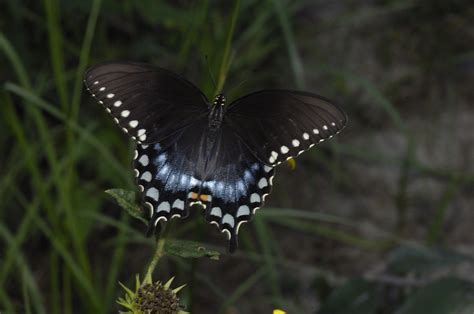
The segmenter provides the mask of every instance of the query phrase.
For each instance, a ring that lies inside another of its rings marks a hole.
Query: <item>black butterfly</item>
[[[134,160],[134,169],[143,205],[149,209],[150,230],[154,229],[160,219],[166,221],[174,217],[187,217],[192,204],[199,204],[205,208],[206,219],[228,234],[230,251],[236,250],[238,229],[243,222],[249,221],[257,209],[262,207],[266,196],[270,193],[276,166],[340,132],[348,121],[344,112],[325,98],[306,92],[286,90],[265,90],[249,94],[225,106],[225,97],[220,93],[211,103],[198,88],[184,78],[164,69],[144,64],[132,63],[104,63],[91,67],[85,74],[85,84],[89,92],[104,106],[124,132],[137,142]]]

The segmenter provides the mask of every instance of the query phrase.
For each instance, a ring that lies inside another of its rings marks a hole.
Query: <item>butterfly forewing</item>
[[[147,144],[158,142],[177,131],[187,126],[198,117],[206,116],[208,109],[207,100],[203,93],[190,82],[166,70],[148,65],[135,63],[103,63],[90,68],[85,74],[85,84],[89,92],[104,106],[124,132],[140,143]]]
[[[346,124],[347,118],[344,112],[328,100],[317,95],[305,92],[282,90],[266,90],[243,97],[230,104],[226,113],[225,120],[239,137],[244,141],[259,160],[270,166],[274,166],[290,158],[298,155],[304,151],[340,132]]]

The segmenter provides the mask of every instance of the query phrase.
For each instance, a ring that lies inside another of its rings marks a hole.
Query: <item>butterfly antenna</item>
[[[210,65],[207,54],[205,57],[208,70],[211,80],[214,86],[215,89],[217,85],[212,72],[211,69]]]

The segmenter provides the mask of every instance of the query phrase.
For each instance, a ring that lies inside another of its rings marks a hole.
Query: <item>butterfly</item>
[[[347,115],[329,100],[308,92],[288,90],[263,90],[246,95],[226,105],[226,97],[219,93],[211,103],[200,89],[184,78],[165,69],[145,64],[128,62],[114,63],[97,64],[86,71],[84,79],[86,88],[113,118],[116,123],[136,144],[134,155],[134,169],[142,206],[149,216],[149,230],[153,231],[160,221],[167,221],[174,217],[187,218],[192,206],[197,204],[204,208],[206,220],[228,235],[230,253],[237,248],[239,226],[251,219],[256,210],[262,207],[271,190],[276,166],[339,133],[347,123]]]

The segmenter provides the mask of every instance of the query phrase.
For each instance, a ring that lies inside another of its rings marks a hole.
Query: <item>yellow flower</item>
[[[273,312],[273,314],[286,314],[286,312],[280,309],[274,309]]]

